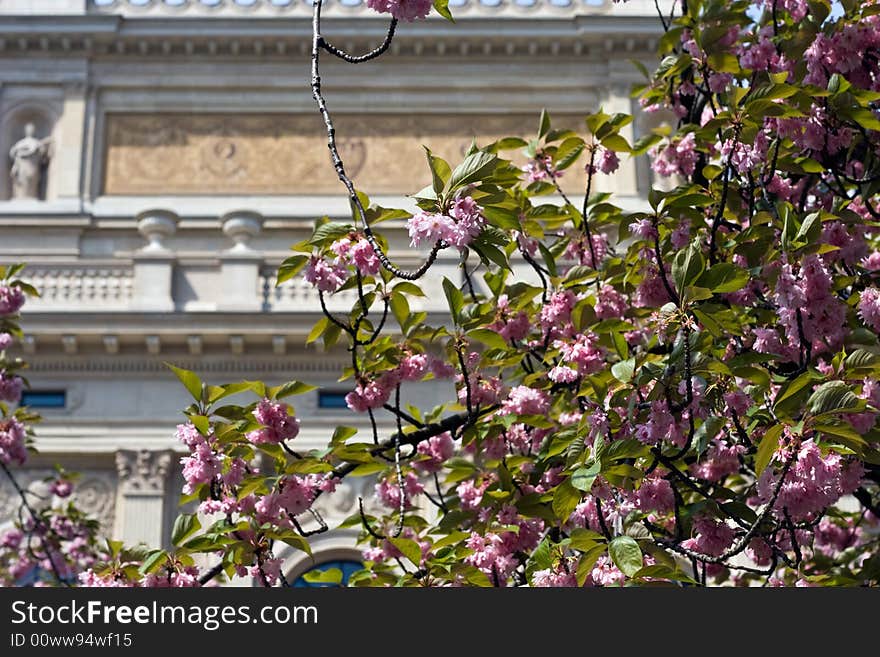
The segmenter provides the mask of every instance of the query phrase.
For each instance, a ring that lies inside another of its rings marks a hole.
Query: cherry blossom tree
[[[880,208],[880,3],[846,1],[834,17],[828,0],[682,1],[660,11],[659,65],[634,92],[645,112],[663,112],[670,121],[631,144],[620,132],[634,117],[595,111],[582,126],[555,126],[545,111],[534,135],[473,145],[460,163],[449,163],[427,150],[426,187],[413,193],[418,212],[378,207],[345,171],[319,72],[323,56],[355,64],[382,57],[402,21],[420,20],[433,8],[424,0],[369,1],[372,9],[392,15],[386,39],[373,51],[357,56],[335,46],[321,30],[321,0],[314,0],[311,89],[327,130],[331,163],[352,200],[351,221],[321,220],[278,271],[279,284],[300,275],[317,289],[323,312],[308,341],[350,352],[348,407],[368,421],[368,432],[338,426],[323,451],[297,451],[299,422],[287,400],[312,388],[298,381],[272,388],[254,381],[212,386],[190,371],[175,371],[194,399],[177,434],[191,454],[183,459],[184,500],[198,502],[201,515],[181,515],[174,529],[175,551],[152,550],[141,561],[115,557],[81,576],[85,584],[188,585],[249,573],[266,586],[286,583],[273,547],[279,541],[308,552],[308,535],[329,529],[312,504],[346,477],[374,476],[381,515],[361,511],[343,524],[360,527],[366,567],[348,581],[353,586],[500,586],[743,585],[854,586],[880,583],[880,433],[875,425],[880,411]],[[594,192],[598,176],[612,176],[624,158],[649,157],[655,174],[669,183],[650,192],[644,209],[627,213],[608,194]],[[459,257],[461,279],[442,281],[450,314],[436,325],[410,307],[441,251]],[[407,270],[392,261],[380,222],[403,220],[423,264]],[[445,383],[450,397],[430,410],[402,404],[402,392],[433,378]],[[329,312],[325,299],[348,289],[357,297],[350,313]],[[560,185],[561,176],[583,180],[583,195],[573,199]],[[215,555],[216,567],[196,569],[196,553]],[[249,405],[220,403],[242,393],[255,396]],[[452,19],[444,1],[432,9]],[[529,163],[514,165],[521,151]]]

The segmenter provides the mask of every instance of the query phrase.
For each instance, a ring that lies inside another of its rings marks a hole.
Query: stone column
[[[172,290],[173,282],[175,253],[165,245],[165,240],[176,232],[178,218],[173,212],[162,210],[152,210],[144,212],[137,216],[138,230],[149,243],[134,254],[134,289],[132,305],[134,310],[171,312],[175,309]]]
[[[250,242],[261,230],[263,220],[261,215],[247,211],[234,211],[221,217],[223,232],[234,242],[234,246],[220,254],[221,266],[221,293],[218,298],[218,310],[230,311],[259,312],[263,306],[263,293],[261,289],[260,272],[263,261],[262,254],[250,246]]]
[[[596,175],[594,180],[602,190],[625,196],[634,196],[638,194],[638,186],[636,168],[636,163],[633,158],[624,153],[618,153],[620,160],[620,168],[612,175],[608,176]],[[630,84],[617,81],[613,81],[608,91],[609,95],[602,101],[602,109],[607,114],[612,115],[616,113],[633,114],[634,110],[633,103],[630,97]],[[620,130],[620,135],[632,144],[634,140],[634,127],[631,123]]]
[[[117,514],[118,532],[120,538],[127,546],[142,543],[154,548],[164,545],[164,513],[165,489],[169,471],[173,461],[173,453],[169,450],[163,451],[133,450],[120,450],[115,454],[119,480],[119,501]]]
[[[86,86],[84,82],[73,82],[64,86],[63,112],[53,132],[58,138],[53,145],[53,154],[50,161],[46,200],[57,199],[79,200],[81,196],[82,156],[84,144],[84,129],[86,105]]]

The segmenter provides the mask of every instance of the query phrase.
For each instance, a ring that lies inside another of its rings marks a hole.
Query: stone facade
[[[26,305],[24,353],[32,365],[28,375],[34,390],[64,392],[64,407],[43,409],[37,444],[41,452],[21,475],[25,485],[37,485],[55,460],[82,472],[79,498],[113,536],[132,542],[167,543],[181,485],[177,462],[182,452],[172,436],[186,397],[162,362],[194,369],[213,383],[258,377],[274,383],[296,378],[333,390],[347,355],[307,349],[304,340],[320,313],[316,295],[299,281],[274,287],[274,271],[292,244],[308,236],[316,216],[347,217],[348,203],[333,174],[308,87],[309,3],[305,0],[8,0],[0,4],[0,150],[7,155],[32,123],[34,138],[50,145],[36,198],[14,195],[8,159],[0,177],[0,262],[28,261],[28,274],[44,296]],[[547,0],[486,2],[459,0],[450,3],[459,20],[454,26],[438,18],[402,27],[388,56],[359,68],[327,62],[323,76],[327,100],[338,119],[342,149],[360,188],[384,206],[413,207],[406,195],[423,187],[430,177],[420,147],[424,144],[454,160],[474,137],[481,143],[506,134],[530,135],[537,127],[538,114],[545,105],[560,124],[594,110],[633,112],[629,88],[641,79],[629,59],[651,60],[659,25],[651,1],[616,5],[606,0]],[[349,50],[364,50],[380,41],[388,22],[356,2],[327,1],[325,31]],[[304,427],[297,441],[302,450],[322,446],[337,422],[357,422],[346,411],[319,407],[317,392],[294,399]],[[370,493],[371,482],[356,478],[322,502],[321,512],[332,525],[356,510],[357,496]],[[606,186],[635,208],[650,182],[645,170],[626,162]],[[460,276],[456,257],[448,253],[439,259],[418,310],[441,313],[446,309],[439,280]],[[314,543],[318,560],[352,554],[352,530],[321,535]],[[394,259],[404,264],[418,261],[400,224],[384,224]],[[453,391],[427,384],[409,390],[409,401],[429,405]],[[0,523],[10,521],[13,499],[0,481]],[[303,569],[303,556],[289,553],[288,571],[295,575]],[[331,308],[349,308],[352,299],[344,294],[331,299]],[[651,123],[637,120],[631,138]],[[573,174],[564,180],[577,189]]]

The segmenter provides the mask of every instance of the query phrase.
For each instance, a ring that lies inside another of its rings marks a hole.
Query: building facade
[[[83,473],[78,490],[79,504],[97,516],[108,534],[130,543],[167,544],[181,486],[174,432],[187,396],[163,363],[193,369],[212,384],[256,378],[276,383],[296,378],[319,386],[319,390],[294,399],[303,429],[296,442],[302,450],[323,446],[337,423],[357,423],[340,402],[346,386],[336,382],[346,357],[305,346],[305,339],[320,313],[316,295],[299,281],[275,287],[274,272],[291,245],[309,236],[317,216],[349,217],[348,201],[330,165],[323,130],[309,90],[310,4],[307,0],[5,0],[0,3],[0,152],[6,154],[0,184],[0,262],[28,262],[27,277],[43,295],[25,305],[23,355],[30,362],[28,403],[45,416],[36,440],[39,453],[18,476],[35,487],[54,461]],[[579,127],[588,111],[637,112],[629,91],[641,78],[631,59],[652,63],[660,25],[651,0],[620,5],[604,0],[452,0],[455,26],[438,17],[402,26],[387,56],[355,67],[324,59],[323,76],[327,101],[336,118],[342,152],[358,187],[383,206],[413,208],[407,196],[430,182],[421,144],[455,162],[474,138],[481,144],[505,135],[532,136],[542,107],[549,108],[555,124]],[[352,52],[368,50],[382,40],[388,21],[356,0],[326,0],[324,32]],[[603,182],[627,204],[637,205],[650,183],[648,171],[624,160],[619,172]],[[358,495],[370,493],[371,481],[355,478],[321,503],[331,525],[355,511]],[[431,272],[421,310],[442,313],[446,307],[439,281],[459,276],[457,258],[448,253]],[[351,557],[356,532],[336,530],[314,540],[317,561]],[[385,224],[394,260],[403,263],[419,261],[400,225]],[[17,501],[7,482],[0,482],[0,523],[10,522]],[[453,393],[424,385],[408,400],[430,406]],[[287,574],[296,575],[311,562],[290,553]],[[648,128],[640,119],[628,128],[631,139]],[[330,302],[340,309],[351,306],[344,292]]]

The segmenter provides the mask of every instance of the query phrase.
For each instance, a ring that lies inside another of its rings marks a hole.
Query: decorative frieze
[[[120,450],[116,456],[116,460],[121,492],[125,495],[164,495],[165,487],[169,471],[173,461],[173,455],[172,451],[126,450]]]

